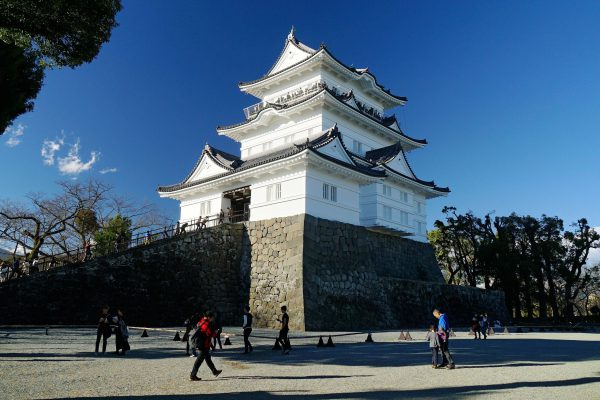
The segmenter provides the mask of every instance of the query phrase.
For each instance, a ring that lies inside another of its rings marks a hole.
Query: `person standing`
[[[483,339],[485,340],[487,337],[487,335],[489,327],[487,316],[486,314],[482,314],[481,316],[480,314],[479,326],[480,324],[480,331],[482,335],[483,333]]]
[[[203,361],[206,361],[207,365],[211,370],[215,378],[221,374],[222,370],[217,370],[212,361],[210,352],[212,339],[215,335],[212,326],[215,319],[215,315],[212,311],[205,312],[205,317],[198,322],[198,328],[192,339],[192,344],[200,350],[200,354],[196,359],[190,375],[190,380],[195,381],[202,380],[196,375]]]
[[[224,209],[221,209],[218,216],[218,223],[221,224],[224,222],[225,214],[223,210]]]
[[[223,328],[221,316],[221,313],[218,311],[215,312],[215,316],[214,325],[215,335],[213,339],[212,345],[213,351],[216,347],[217,342],[220,350],[221,349],[222,351],[221,335]]]
[[[445,367],[448,369],[454,369],[455,367],[454,361],[449,351],[450,324],[447,317],[445,313],[441,313],[439,309],[433,309],[433,316],[438,319],[438,331],[444,333],[445,337],[441,337],[440,349],[441,349],[443,359],[442,364],[438,367]]]
[[[197,357],[197,354],[195,346],[191,346],[192,350],[192,354],[190,356],[190,334],[193,330],[197,329],[197,321],[199,321],[200,317],[198,313],[194,313],[194,314],[184,321],[184,323],[186,330],[182,340],[186,342],[186,355],[193,357]]]
[[[252,329],[253,316],[250,312],[250,308],[247,304],[244,308],[243,323],[244,349],[245,348],[244,354],[247,354],[253,351],[253,347],[250,342],[249,339]]]
[[[228,222],[232,223],[234,218],[234,212],[233,208],[229,207],[227,209],[228,218]]]
[[[289,339],[289,317],[287,313],[287,308],[285,305],[281,307],[282,314],[280,319],[276,320],[281,323],[281,328],[279,332],[279,336],[277,340],[280,344],[282,348],[282,354],[288,354],[291,349],[291,345]]]
[[[109,306],[105,304],[102,308],[100,317],[98,322],[96,343],[95,346],[95,354],[98,354],[99,350],[99,345],[101,338],[103,343],[102,351],[103,355],[106,351],[107,341],[111,334],[111,330],[110,323],[112,322],[112,318],[109,313]]]
[[[440,337],[436,331],[433,324],[429,326],[429,330],[426,336],[426,341],[428,341],[430,350],[432,354],[432,367],[437,369],[438,365],[438,351],[440,347]]]
[[[475,340],[480,339],[481,339],[481,335],[479,322],[477,316],[475,315],[472,319],[471,325],[471,329],[473,333],[474,337]]]
[[[124,356],[126,352],[130,350],[130,347],[128,341],[129,333],[128,328],[124,319],[124,314],[122,309],[117,309],[117,315],[113,318],[113,322],[116,324],[116,330],[115,332],[116,336],[115,340],[116,348],[116,354],[119,355],[119,354]],[[121,351],[121,353],[118,352]]]

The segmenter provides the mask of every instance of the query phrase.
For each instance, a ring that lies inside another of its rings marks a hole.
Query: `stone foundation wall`
[[[431,310],[436,306],[448,311],[453,324],[466,324],[475,312],[488,312],[492,318],[506,319],[503,293],[445,285],[430,245],[399,237],[371,231],[363,227],[320,219],[307,215],[297,216],[219,226],[160,241],[86,263],[35,274],[0,286],[0,324],[92,324],[96,322],[98,308],[103,304],[124,307],[129,323],[143,325],[179,325],[194,311],[210,309],[221,311],[224,324],[240,326],[242,305],[249,304],[257,327],[279,327],[277,320],[282,305],[289,307],[290,327],[294,330],[337,330],[416,327],[426,327],[431,321]]]
[[[0,286],[0,324],[95,324],[100,306],[105,304],[126,309],[127,323],[152,326],[160,325],[181,326],[185,318],[197,310],[218,309],[222,312],[225,323],[238,325],[241,301],[239,297],[240,277],[239,269],[243,231],[243,226],[238,224],[226,224],[217,227],[164,240],[78,265],[59,268],[46,272],[37,273]]]

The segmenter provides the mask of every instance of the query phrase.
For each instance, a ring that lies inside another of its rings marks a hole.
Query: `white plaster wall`
[[[180,221],[188,221],[200,217],[201,203],[205,201],[210,202],[211,211],[209,217],[217,215],[221,209],[222,201],[222,192],[220,191],[184,200],[180,204]],[[208,215],[203,215],[201,216],[205,217]]]
[[[269,178],[259,180],[251,185],[250,221],[254,221],[268,219],[276,217],[290,216],[299,214],[306,213],[306,174],[304,170],[289,171],[285,170],[281,170]],[[267,201],[267,186],[277,184],[281,184],[281,198]]]
[[[360,221],[359,196],[359,184],[353,181],[342,179],[341,177],[330,174],[323,170],[309,167],[306,180],[306,213],[316,217],[359,225]],[[337,187],[337,202],[323,199],[323,182]]]
[[[242,159],[252,159],[277,150],[284,147],[290,147],[292,142],[298,144],[305,141],[307,137],[314,137],[319,135],[322,131],[322,120],[319,112],[316,110],[308,111],[301,114],[295,115],[289,119],[278,119],[280,124],[259,130],[250,137],[241,141],[241,150]],[[262,150],[265,143],[270,143],[270,148]],[[285,138],[293,136],[291,143]]]
[[[323,127],[330,127],[337,123],[339,129],[342,134],[342,137],[347,148],[352,151],[352,140],[356,140],[362,143],[364,152],[370,150],[388,146],[394,144],[396,141],[380,136],[342,117],[338,114],[335,114],[328,110],[323,110],[322,119]]]

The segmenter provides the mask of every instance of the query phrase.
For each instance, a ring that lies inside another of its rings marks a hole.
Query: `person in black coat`
[[[102,353],[106,352],[107,341],[111,334],[111,326],[112,318],[109,313],[109,305],[104,305],[101,310],[101,314],[98,322],[96,343],[95,348],[95,353],[98,354],[99,350],[99,344],[102,337],[103,344]]]
[[[116,354],[119,355],[119,354],[124,356],[126,352],[130,350],[130,347],[128,341],[129,333],[128,328],[126,324],[124,319],[124,315],[121,309],[117,309],[117,315],[113,319],[113,321],[116,325],[116,332],[115,330],[116,338],[115,342],[116,344]],[[121,351],[121,353],[118,352]]]

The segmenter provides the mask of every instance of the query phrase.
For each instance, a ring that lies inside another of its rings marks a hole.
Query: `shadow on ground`
[[[584,378],[538,382],[530,381],[501,384],[443,387],[439,389],[435,388],[429,389],[407,390],[380,390],[361,392],[356,392],[321,394],[310,394],[305,391],[283,391],[279,392],[257,391],[210,395],[212,399],[235,400],[254,400],[258,399],[265,400],[284,398],[288,400],[295,400],[306,399],[310,400],[363,399],[389,399],[408,398],[415,399],[436,397],[447,397],[464,398],[470,396],[490,394],[497,391],[524,388],[551,387],[565,387],[596,383],[600,383],[600,377],[584,377]],[[157,395],[105,397],[123,400],[145,399],[168,400],[187,400],[199,398],[197,394],[187,395]],[[82,397],[71,397],[68,399],[86,399]]]

